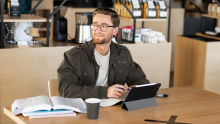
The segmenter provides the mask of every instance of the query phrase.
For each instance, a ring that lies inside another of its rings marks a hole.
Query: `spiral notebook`
[[[44,110],[29,112],[24,112],[22,113],[24,117],[33,116],[41,116],[54,115],[69,114],[76,113],[74,111],[70,110],[60,109],[62,110],[48,110],[50,111],[46,110]]]
[[[71,113],[69,114],[65,114],[51,115],[43,115],[33,116],[29,116],[29,119],[39,118],[43,118],[54,117],[67,117],[76,116],[76,113]]]

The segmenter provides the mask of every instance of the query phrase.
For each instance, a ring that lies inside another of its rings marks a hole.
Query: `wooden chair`
[[[48,87],[49,93],[49,97],[56,96],[60,96],[58,90],[58,79],[52,79],[48,81]]]

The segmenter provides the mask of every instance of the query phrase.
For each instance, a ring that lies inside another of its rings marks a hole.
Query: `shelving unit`
[[[171,12],[172,4],[172,0],[169,1],[169,14],[168,18],[162,19],[164,18],[138,18],[134,17],[132,13],[123,1],[124,0],[120,0],[120,1],[131,15],[132,15],[132,18],[128,18],[120,17],[120,19],[131,21],[133,21],[133,35],[132,39],[133,38],[131,43],[135,43],[135,39],[136,27],[136,22],[138,21],[142,21],[142,28],[144,28],[144,22],[147,21],[168,21],[168,31],[167,40],[169,43],[170,35],[170,28]]]
[[[53,0],[43,0],[45,1],[41,1],[43,2],[37,7],[35,11],[37,11],[36,14],[36,15],[44,17],[47,17],[42,15],[44,15],[43,13],[47,11],[49,11],[49,13],[52,13],[53,11],[53,5],[54,7],[53,2]],[[51,19],[52,21],[50,21],[50,30],[49,28],[50,33],[50,37],[53,37],[53,16]],[[45,32],[46,35],[47,28],[45,27],[40,27],[40,32]],[[34,7],[39,1],[40,0],[32,0],[32,7]]]
[[[1,0],[1,45],[0,43],[1,47],[0,48],[4,48],[3,30],[4,25],[3,25],[5,20],[5,22],[47,22],[47,19],[45,18],[34,15],[32,15],[32,13],[40,4],[43,0],[40,0],[33,8],[30,12],[29,14],[21,14],[21,16],[20,17],[12,16],[8,16],[7,14],[3,14],[3,0]],[[49,19],[48,21],[50,21]]]
[[[211,38],[215,39],[220,40],[220,34],[217,35],[219,36],[214,36],[205,34],[205,30],[204,27],[205,23],[204,18],[212,18],[217,20],[220,19],[220,17],[207,14],[202,14],[202,28],[201,33],[196,33],[196,35],[205,37],[210,38]],[[220,7],[220,2],[219,4],[218,0],[214,0],[216,4]]]
[[[67,0],[63,0],[63,1],[49,16],[46,20],[46,21],[45,20],[44,18],[34,15],[31,15],[41,3],[44,0],[39,0],[38,2],[29,13],[29,15],[25,14],[27,15],[22,14],[21,17],[7,17],[6,16],[8,15],[3,15],[3,0],[1,0],[1,46],[0,48],[4,48],[3,30],[4,17],[5,17],[7,18],[5,19],[7,20],[11,22],[15,21],[19,22],[21,21],[19,20],[24,21],[25,18],[29,20],[30,21],[31,19],[32,21],[36,19],[39,22],[40,19],[41,21],[47,22],[47,28],[46,26],[47,31],[47,35],[46,33],[47,39],[46,44],[42,43],[41,44],[47,47],[49,47],[49,32],[50,34],[49,29],[50,21],[53,16],[61,7]],[[46,4],[45,6],[47,6]],[[34,22],[36,22],[35,20]],[[32,16],[32,19],[31,18]]]

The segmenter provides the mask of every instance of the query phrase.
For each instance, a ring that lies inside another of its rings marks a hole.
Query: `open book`
[[[130,91],[124,94],[121,94],[123,95],[118,98],[115,98],[101,99],[100,106],[103,107],[107,107],[112,106],[118,103],[125,101],[126,97],[130,94],[128,93],[132,90],[128,90]],[[156,83],[152,83],[150,84],[136,85],[136,87],[142,87],[154,85],[158,84]]]
[[[54,110],[58,110],[62,109],[71,110],[76,112],[80,112],[85,113],[86,109],[86,105],[84,101],[80,98],[67,98],[56,96],[54,96],[50,98],[46,96],[36,96],[38,97],[34,97],[23,99],[18,99],[14,101],[11,108],[12,108],[12,114],[15,115],[20,114],[26,112],[30,112],[42,110],[48,110],[48,111],[53,109]]]

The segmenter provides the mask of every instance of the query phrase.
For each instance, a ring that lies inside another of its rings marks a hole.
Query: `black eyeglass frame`
[[[100,27],[100,30],[104,32],[106,32],[108,29],[108,27],[116,27],[114,26],[109,26],[106,24],[104,24],[108,26],[106,31],[103,31],[101,27],[101,25],[97,25],[97,28],[96,30],[93,30],[92,25],[94,24],[90,24],[91,29],[94,31],[95,31],[99,28],[98,27]]]

